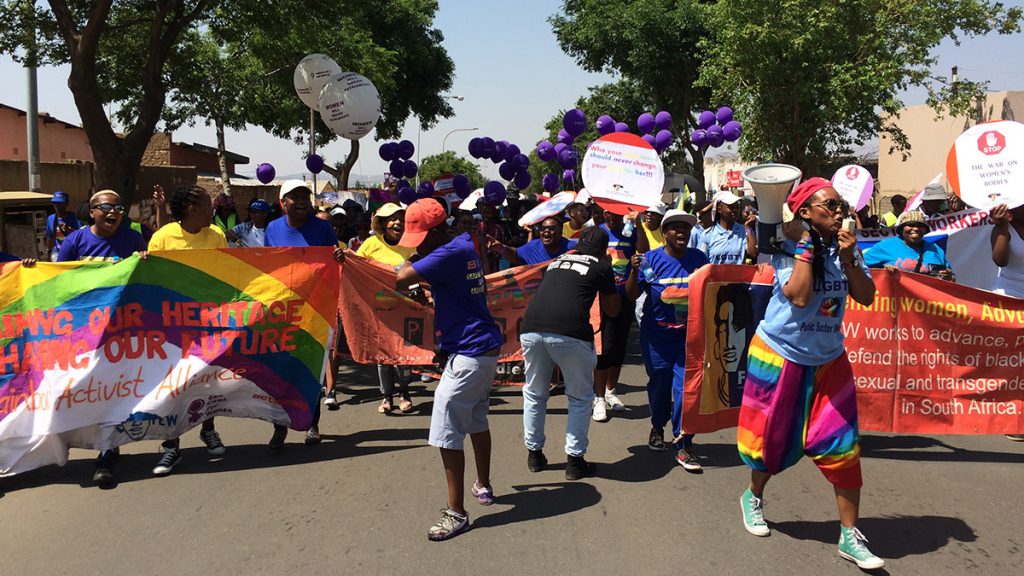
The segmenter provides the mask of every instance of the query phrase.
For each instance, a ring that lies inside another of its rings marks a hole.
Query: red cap
[[[787,199],[787,204],[790,210],[795,214],[800,207],[812,196],[818,191],[822,189],[832,187],[832,183],[830,181],[820,177],[813,177],[799,184],[790,194]]]
[[[407,207],[404,222],[404,232],[399,242],[399,246],[409,248],[415,248],[419,246],[429,231],[446,220],[447,215],[443,207],[437,201],[428,198],[418,200]]]

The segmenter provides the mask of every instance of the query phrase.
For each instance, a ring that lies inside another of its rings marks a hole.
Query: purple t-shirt
[[[468,233],[464,233],[412,264],[413,269],[430,284],[435,304],[435,328],[440,334],[439,340],[440,348],[450,353],[468,356],[479,356],[502,345],[502,338],[499,328],[487,306],[483,266]]]
[[[540,239],[535,239],[516,249],[517,255],[525,264],[531,265],[549,261],[567,252],[570,248],[569,241],[562,237],[559,241],[557,254],[553,256],[548,253]]]
[[[268,247],[338,246],[338,240],[332,226],[329,222],[313,217],[309,218],[301,227],[295,228],[287,224],[287,217],[281,217],[269,223],[266,229],[265,242]]]
[[[119,226],[113,235],[107,238],[100,237],[91,232],[91,227],[86,226],[71,233],[61,245],[58,255],[57,261],[62,262],[84,260],[105,260],[124,259],[130,257],[133,253],[145,251],[147,247],[142,235],[129,227]]]

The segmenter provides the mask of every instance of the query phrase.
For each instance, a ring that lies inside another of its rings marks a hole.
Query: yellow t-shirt
[[[567,239],[576,239],[582,232],[585,227],[578,229],[580,230],[575,229],[571,226],[571,222],[568,221],[563,224],[563,237]]]
[[[218,227],[209,225],[196,234],[191,234],[183,230],[178,222],[173,222],[162,227],[154,233],[149,242],[148,251],[163,250],[210,249],[227,247],[227,242],[224,232]]]
[[[649,243],[649,249],[653,250],[663,246],[665,242],[663,234],[659,228],[654,230],[649,230],[645,224],[640,224],[646,236]]]
[[[389,245],[378,236],[374,235],[366,239],[361,245],[356,253],[359,256],[379,262],[392,267],[400,265],[414,253],[415,249]]]

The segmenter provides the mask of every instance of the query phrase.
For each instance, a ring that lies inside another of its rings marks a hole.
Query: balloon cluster
[[[293,76],[293,84],[298,96],[309,108],[319,111],[322,119],[335,134],[351,140],[358,140],[370,132],[380,118],[381,104],[379,93],[373,84],[366,78],[353,72],[343,72],[338,64],[330,57],[322,54],[312,54],[302,59],[296,67]]]
[[[700,147],[708,146],[717,148],[725,142],[734,142],[742,136],[742,126],[740,122],[733,119],[733,112],[731,108],[723,106],[715,112],[708,110],[701,112],[698,117],[698,124],[701,128],[690,133],[690,139],[693,144]]]
[[[574,182],[580,158],[579,154],[574,146],[575,139],[586,131],[587,121],[584,112],[578,109],[570,109],[563,117],[563,127],[558,133],[555,145],[548,141],[541,141],[536,148],[536,152],[541,161],[548,162],[556,161],[563,170],[561,179],[568,183]],[[546,173],[542,179],[543,188],[550,193],[557,191],[559,182],[558,176],[553,173]]]
[[[496,141],[489,137],[478,137],[470,140],[468,150],[471,156],[476,159],[489,159],[494,163],[499,165],[498,172],[503,179],[513,183],[517,189],[524,189],[530,185],[531,177],[528,171],[529,165],[529,158],[523,153],[519,147],[504,140]],[[504,194],[504,188],[502,184],[502,194]]]
[[[399,142],[387,142],[379,146],[379,155],[381,159],[389,163],[389,173],[396,178],[414,178],[418,172],[418,165],[411,159],[415,151],[415,146],[410,140],[403,140]]]
[[[669,128],[672,122],[672,116],[666,111],[660,111],[655,115],[648,113],[644,113],[639,116],[637,120],[637,126],[644,140],[654,148],[659,154],[665,152],[671,145],[674,139],[673,135]]]

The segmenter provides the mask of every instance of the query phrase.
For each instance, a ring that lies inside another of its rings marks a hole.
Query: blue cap
[[[261,199],[253,200],[249,205],[249,210],[251,211],[270,212],[271,208],[269,203]]]
[[[55,203],[68,203],[69,199],[68,194],[62,191],[55,191],[50,202]]]

